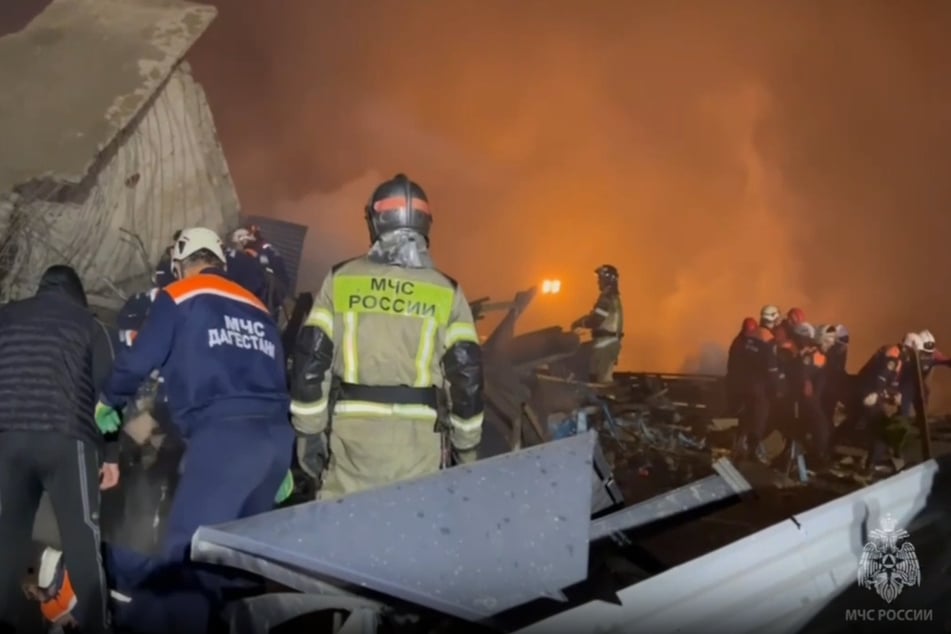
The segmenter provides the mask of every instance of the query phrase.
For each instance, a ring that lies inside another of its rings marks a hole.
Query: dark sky
[[[361,207],[377,179],[403,170],[424,186],[435,209],[434,248],[440,266],[460,281],[469,295],[504,296],[550,275],[564,280],[563,295],[531,307],[525,324],[538,326],[574,318],[594,300],[594,267],[608,261],[620,267],[628,330],[623,361],[628,367],[676,370],[687,355],[708,341],[729,341],[744,316],[756,313],[761,304],[801,305],[813,323],[844,322],[853,330],[857,358],[913,329],[930,328],[951,347],[951,300],[945,295],[946,239],[951,232],[951,3],[944,0],[856,0],[781,2],[513,0],[280,0],[219,0],[219,17],[188,57],[210,101],[245,212],[274,214],[311,225],[306,279],[317,287],[329,264],[367,246]]]

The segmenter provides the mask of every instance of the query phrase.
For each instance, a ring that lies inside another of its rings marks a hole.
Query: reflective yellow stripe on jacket
[[[333,299],[335,310],[343,316],[343,380],[348,383],[359,383],[357,336],[358,321],[362,314],[384,314],[419,319],[421,334],[415,362],[417,376],[413,386],[427,387],[433,384],[431,373],[438,329],[448,325],[454,301],[454,292],[453,288],[425,282],[361,275],[339,275],[333,279]]]

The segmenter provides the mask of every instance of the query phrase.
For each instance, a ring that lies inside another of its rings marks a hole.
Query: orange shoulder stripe
[[[165,290],[176,304],[180,304],[196,296],[206,294],[215,295],[253,306],[264,312],[269,314],[268,310],[258,298],[246,289],[234,282],[218,275],[208,274],[200,274],[181,280],[177,281],[167,286]]]

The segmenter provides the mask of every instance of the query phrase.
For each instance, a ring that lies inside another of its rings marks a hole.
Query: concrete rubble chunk
[[[56,0],[21,32],[0,38],[0,120],[4,151],[0,163],[0,194],[34,180],[46,179],[61,183],[80,183],[101,151],[133,120],[216,15],[215,7],[187,2],[149,2],[142,0]]]

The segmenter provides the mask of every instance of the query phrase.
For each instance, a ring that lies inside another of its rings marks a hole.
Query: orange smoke
[[[755,316],[763,303],[802,306],[813,323],[846,323],[854,335],[853,369],[878,346],[908,330],[929,327],[941,338],[940,323],[951,318],[940,275],[928,274],[951,232],[949,163],[951,92],[940,60],[951,59],[951,4],[926,2],[912,12],[903,5],[831,3],[821,11],[801,3],[671,3],[467,0],[442,3],[366,0],[357,3],[289,2],[265,13],[251,0],[230,0],[191,58],[206,89],[245,210],[307,222],[311,228],[302,280],[316,287],[332,263],[367,248],[362,208],[376,181],[404,171],[426,188],[435,216],[431,247],[438,263],[472,298],[487,295],[500,301],[547,278],[563,282],[559,294],[538,298],[522,318],[522,329],[569,322],[589,310],[597,295],[595,267],[608,262],[618,267],[625,312],[624,368],[674,370],[710,342],[726,346],[745,316]],[[396,25],[384,38],[368,25]]]

